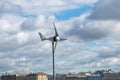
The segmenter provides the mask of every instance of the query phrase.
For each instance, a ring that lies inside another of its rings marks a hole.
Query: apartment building
[[[105,73],[104,76],[104,80],[120,80],[120,72],[118,73]]]
[[[30,73],[32,74],[28,74],[26,77],[26,80],[48,80],[48,78],[46,74],[44,73]]]
[[[26,80],[26,78],[27,74],[16,74],[16,80]]]
[[[8,74],[2,75],[0,80],[48,80],[47,74],[43,73],[32,73],[28,74],[22,74],[10,75],[11,74],[7,75]]]
[[[3,75],[1,76],[1,80],[16,80],[16,75],[12,75],[8,74],[9,75]]]

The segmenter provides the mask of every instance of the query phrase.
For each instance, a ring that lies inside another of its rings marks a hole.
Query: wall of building
[[[36,73],[32,74],[28,74],[26,78],[26,80],[48,80],[48,78],[46,74],[44,73],[39,73],[35,74]]]
[[[1,78],[3,80],[16,80],[16,75],[2,75]]]
[[[43,73],[32,73],[30,74],[23,74],[9,75],[2,75],[0,79],[1,80],[48,80],[47,74]]]
[[[46,74],[42,73],[38,73],[37,76],[37,80],[48,80],[48,78]]]
[[[66,77],[66,80],[87,80],[87,77]]]
[[[88,80],[104,80],[104,76],[102,75],[90,75],[92,76],[88,76]]]
[[[16,80],[26,80],[26,78],[27,74],[16,74]]]
[[[105,74],[104,75],[104,80],[120,80],[120,73],[107,73]]]

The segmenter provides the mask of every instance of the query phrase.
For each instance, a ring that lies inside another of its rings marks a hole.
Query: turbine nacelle
[[[55,36],[54,39],[54,41],[59,41],[60,39],[60,37],[59,36]]]

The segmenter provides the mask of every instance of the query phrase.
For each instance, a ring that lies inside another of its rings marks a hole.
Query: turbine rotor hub
[[[54,36],[54,41],[59,41],[60,39],[59,35],[58,37],[57,35],[55,38]]]

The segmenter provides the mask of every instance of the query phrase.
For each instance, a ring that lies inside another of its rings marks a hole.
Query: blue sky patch
[[[30,18],[36,18],[38,16],[34,14],[27,14],[23,12],[18,12],[18,16],[19,15],[23,17]]]
[[[85,43],[85,46],[91,47],[98,46],[110,46],[108,43],[109,39],[104,39],[98,42],[99,43],[92,41],[94,42],[89,42]]]
[[[67,20],[74,17],[78,17],[79,16],[92,9],[92,7],[87,5],[88,6],[83,6],[82,8],[78,8],[64,11],[60,12],[59,13],[55,15],[58,20]]]

